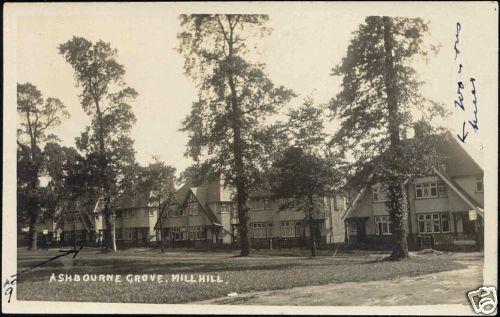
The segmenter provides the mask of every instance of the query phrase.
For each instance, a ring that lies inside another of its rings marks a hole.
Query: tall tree
[[[167,165],[156,156],[154,156],[154,163],[149,164],[147,167],[143,168],[138,185],[137,191],[150,191],[149,199],[151,203],[158,206],[158,220],[160,232],[160,247],[162,253],[164,249],[163,241],[164,242],[162,219],[163,221],[163,211],[162,206],[164,205],[168,206],[175,202],[175,174],[176,168]]]
[[[294,94],[283,87],[276,87],[266,75],[263,64],[252,60],[259,56],[258,48],[250,51],[249,47],[258,47],[261,38],[270,31],[266,26],[268,17],[264,15],[202,15],[180,15],[183,31],[178,34],[180,52],[185,58],[185,73],[195,81],[198,92],[198,98],[193,104],[191,112],[183,123],[183,130],[189,132],[189,138],[187,154],[197,161],[202,161],[214,166],[215,171],[221,175],[225,182],[236,188],[236,199],[238,211],[241,255],[246,257],[250,251],[248,234],[249,208],[247,204],[249,192],[259,177],[265,145],[270,140],[264,129],[266,116],[275,112],[286,104]]]
[[[42,148],[45,143],[55,137],[48,133],[50,129],[60,124],[62,117],[70,117],[64,105],[59,99],[53,98],[48,98],[44,99],[41,92],[32,83],[18,84],[17,85],[17,110],[20,126],[17,131],[18,157],[18,187],[18,214],[26,214],[29,220],[30,240],[29,249],[37,251],[37,225],[39,220],[43,198],[40,188],[40,177],[42,176],[43,162],[44,161]]]
[[[126,85],[123,79],[125,72],[124,66],[116,61],[117,50],[112,48],[110,44],[100,40],[95,43],[81,37],[75,37],[59,46],[59,52],[74,69],[76,84],[82,88],[82,92],[79,97],[83,109],[91,118],[91,123],[77,140],[77,147],[86,154],[88,159],[94,160],[98,167],[95,172],[95,176],[99,189],[99,193],[104,200],[105,240],[106,250],[116,250],[114,224],[112,220],[112,203],[118,196],[121,189],[129,183],[127,174],[135,163],[135,153],[133,149],[133,142],[129,135],[132,126],[136,120],[130,104],[137,96],[137,92]]]
[[[338,176],[335,172],[335,167],[332,161],[314,154],[306,153],[303,149],[296,147],[291,147],[281,155],[281,157],[274,163],[270,176],[271,189],[276,196],[283,198],[292,198],[293,203],[288,199],[288,203],[280,207],[283,208],[293,208],[304,211],[305,217],[305,221],[309,227],[311,257],[316,256],[316,232],[318,229],[317,222],[318,216],[325,212],[325,206],[323,198],[333,193],[339,181]]]
[[[340,128],[331,142],[345,155],[353,157],[355,161],[354,170],[359,170],[370,161],[377,176],[370,178],[363,186],[376,181],[388,184],[388,209],[393,225],[393,250],[389,259],[396,260],[408,257],[407,234],[407,223],[408,205],[405,187],[405,182],[414,175],[428,171],[430,167],[427,163],[432,162],[436,152],[421,139],[414,143],[414,147],[405,147],[404,140],[416,119],[431,121],[436,115],[442,116],[447,113],[442,105],[425,98],[418,92],[422,84],[413,65],[418,56],[427,60],[429,52],[437,52],[436,47],[425,43],[425,36],[428,32],[428,25],[420,18],[400,18],[371,16],[366,18],[354,35],[348,47],[346,56],[339,65],[333,69],[333,75],[343,76],[341,90],[331,102],[331,108],[336,116],[341,120]]]
[[[326,136],[324,124],[325,116],[324,106],[316,105],[312,97],[308,96],[305,99],[302,105],[296,109],[290,109],[287,115],[287,121],[285,125],[290,141],[294,146],[302,149],[309,154],[315,154],[321,156],[325,155],[327,152],[326,143],[325,145]]]

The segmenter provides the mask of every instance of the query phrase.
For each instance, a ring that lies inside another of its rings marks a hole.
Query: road
[[[283,290],[265,291],[242,294],[232,297],[217,298],[199,302],[192,304],[273,305],[294,305],[305,306],[309,305],[326,306],[336,306],[365,305],[414,305],[455,304],[469,305],[466,293],[481,286],[482,280],[483,256],[479,253],[452,253],[435,256],[451,256],[463,264],[468,265],[466,269],[455,270],[412,277],[403,277],[386,281],[350,282],[339,284],[331,284],[316,286],[299,287]]]

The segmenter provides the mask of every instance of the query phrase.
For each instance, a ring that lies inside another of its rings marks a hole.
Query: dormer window
[[[475,186],[476,192],[484,192],[484,187],[483,178],[481,177],[476,177],[475,180]]]

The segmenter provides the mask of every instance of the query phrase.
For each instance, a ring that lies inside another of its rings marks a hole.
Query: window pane
[[[423,193],[422,197],[429,197],[430,192],[429,191],[429,186],[428,188],[427,186],[423,188]]]
[[[430,193],[431,197],[437,197],[437,188],[436,186],[432,186],[431,189]]]
[[[421,221],[419,223],[419,233],[424,233],[425,231],[425,222]]]
[[[443,220],[442,223],[442,231],[444,232],[448,232],[450,231],[449,226],[449,221],[447,220]]]
[[[433,228],[433,232],[440,232],[440,222],[438,221],[434,221],[433,224],[434,224]]]

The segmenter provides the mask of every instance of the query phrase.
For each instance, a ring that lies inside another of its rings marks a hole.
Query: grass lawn
[[[17,300],[74,301],[106,302],[163,303],[184,303],[224,296],[231,292],[242,293],[256,291],[284,289],[301,286],[376,280],[386,280],[402,276],[412,276],[462,268],[462,264],[455,262],[446,255],[415,255],[409,260],[397,262],[385,262],[377,261],[388,254],[362,251],[347,253],[336,253],[334,257],[332,251],[321,251],[319,257],[312,259],[307,257],[307,250],[268,250],[256,251],[248,258],[237,257],[238,252],[172,252],[160,253],[156,250],[140,249],[132,249],[105,254],[96,249],[83,249],[74,260],[71,255],[60,258],[21,275],[17,283]],[[81,274],[120,274],[122,283],[93,281],[49,282],[52,273],[59,274]],[[40,263],[58,254],[57,249],[29,252],[24,249],[18,249],[18,271]],[[197,278],[199,274],[219,275],[224,283],[199,283],[171,282],[171,274],[192,274]],[[126,274],[162,274],[169,283],[154,281],[128,283],[126,279]]]

